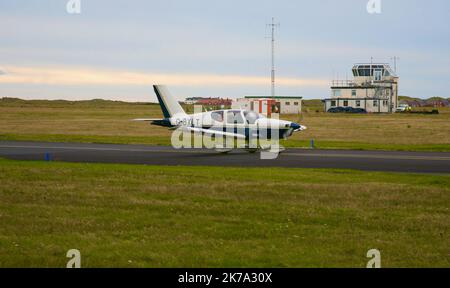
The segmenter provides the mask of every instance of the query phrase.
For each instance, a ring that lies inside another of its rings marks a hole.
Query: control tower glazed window
[[[382,69],[375,69],[374,72],[374,80],[377,81],[381,81],[382,79]]]
[[[358,72],[359,76],[364,77],[372,76],[371,73],[371,69],[370,65],[366,65],[362,66],[359,66],[358,68]]]

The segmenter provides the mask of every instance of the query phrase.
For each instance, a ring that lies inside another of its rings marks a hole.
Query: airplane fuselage
[[[268,118],[262,115],[252,111],[233,109],[229,110],[219,110],[188,115],[182,113],[173,115],[171,118],[167,118],[160,121],[153,121],[152,124],[167,127],[183,127],[203,129],[233,133],[245,135],[246,140],[252,137],[259,137],[263,134],[266,139],[271,139],[275,132],[279,138],[286,138],[292,135],[292,133],[306,129],[305,127],[293,122],[283,120]]]

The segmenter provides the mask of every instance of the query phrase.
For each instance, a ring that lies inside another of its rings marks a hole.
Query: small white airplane
[[[136,121],[144,121],[149,122],[153,125],[161,126],[173,129],[182,129],[189,132],[216,137],[238,139],[243,140],[248,144],[250,140],[259,139],[269,140],[282,138],[286,139],[296,132],[302,131],[307,129],[306,127],[296,123],[288,121],[268,118],[261,114],[251,111],[236,109],[210,111],[187,115],[176,99],[172,97],[166,87],[162,85],[153,85],[154,90],[162,110],[164,119],[133,119]],[[250,152],[255,152],[260,149],[264,150],[271,147],[262,147],[257,140],[257,147],[251,146],[243,147]],[[221,146],[215,147],[218,152],[226,153],[234,149],[233,148]]]

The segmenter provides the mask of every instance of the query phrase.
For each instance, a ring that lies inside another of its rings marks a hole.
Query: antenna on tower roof
[[[393,60],[394,64],[394,71],[396,75],[397,73],[397,60],[400,60],[400,58],[396,56],[392,57],[391,60]]]

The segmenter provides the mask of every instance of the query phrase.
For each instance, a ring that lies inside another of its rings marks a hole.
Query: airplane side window
[[[246,111],[245,110],[244,115],[246,119],[249,124],[255,124],[255,123],[258,118],[258,114],[252,111]]]
[[[223,122],[224,118],[223,120],[223,115],[224,115],[223,111],[219,111],[217,112],[212,112],[211,117],[214,120],[218,122]]]
[[[227,116],[227,123],[230,124],[243,124],[244,122],[244,120],[242,116],[240,111],[228,111]]]

